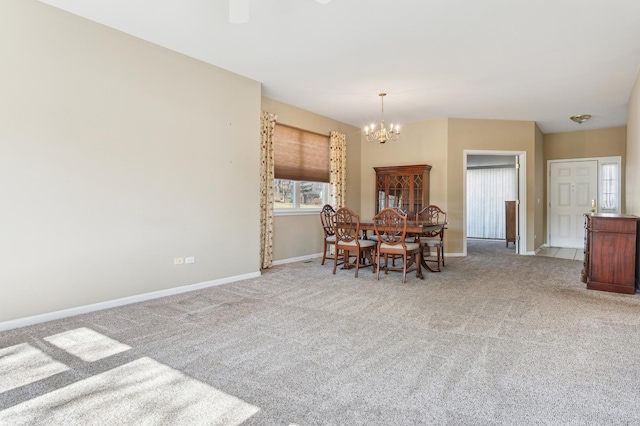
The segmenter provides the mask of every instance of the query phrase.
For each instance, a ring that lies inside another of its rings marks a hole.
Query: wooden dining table
[[[415,235],[417,240],[421,234],[429,234],[435,231],[443,229],[446,227],[446,223],[435,223],[423,221],[406,221],[406,233]],[[368,231],[376,232],[375,231],[374,221],[360,221],[360,230],[363,234],[363,238],[367,239]],[[421,244],[420,252],[421,266],[426,269],[432,272],[438,272],[429,266],[424,258],[423,248]],[[424,278],[420,271],[420,279]],[[380,230],[380,225],[378,225],[378,226]]]

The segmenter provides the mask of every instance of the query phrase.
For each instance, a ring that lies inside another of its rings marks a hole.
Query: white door
[[[551,162],[549,172],[549,187],[550,191],[549,198],[549,245],[553,247],[584,248],[584,213],[590,213],[592,200],[597,200],[597,160],[584,161]]]

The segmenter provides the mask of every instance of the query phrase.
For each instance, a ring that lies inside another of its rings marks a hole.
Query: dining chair
[[[386,275],[389,270],[403,272],[403,283],[406,283],[406,274],[416,269],[416,276],[421,277],[420,248],[420,244],[416,242],[408,242],[406,236],[406,226],[407,216],[402,214],[393,208],[385,208],[375,215],[373,219],[374,229],[377,236],[378,242],[376,250],[377,279],[379,279],[380,269],[384,269]],[[389,264],[389,257],[393,258],[400,258],[402,261],[402,267]],[[384,255],[384,268],[382,265],[381,256]],[[414,263],[415,267],[411,268]]]
[[[325,204],[322,208],[320,212],[320,218],[323,230],[324,236],[324,244],[323,255],[322,259],[321,264],[324,265],[326,259],[327,249],[333,245],[335,251],[336,238],[333,230],[332,223],[332,217],[335,213],[335,209],[329,204]]]
[[[444,231],[446,223],[446,213],[442,209],[435,205],[428,205],[421,210],[417,215],[417,220],[421,220],[427,223],[436,223],[443,224],[443,226],[439,228],[420,235],[419,239],[422,249],[425,262],[436,262],[436,269],[433,271],[440,272],[440,265],[445,266],[444,247]],[[431,255],[431,249],[436,249],[436,260],[430,259]]]
[[[367,267],[372,267],[372,272],[375,272],[375,266],[373,262],[376,242],[371,240],[358,238],[360,230],[360,223],[359,216],[348,208],[343,207],[336,210],[332,217],[332,225],[334,234],[336,238],[336,244],[334,256],[334,261],[333,274],[335,274],[338,263],[338,252],[343,251],[343,269],[349,269],[355,266],[355,277],[358,277],[358,272],[360,268]],[[370,260],[368,264],[366,262],[367,255]],[[351,257],[356,257],[353,262],[350,261]]]
[[[407,216],[407,212],[402,209],[403,208],[397,207],[389,207],[400,213],[401,215],[406,216]],[[374,231],[374,234],[368,237],[368,238],[377,242],[378,240],[378,238]]]

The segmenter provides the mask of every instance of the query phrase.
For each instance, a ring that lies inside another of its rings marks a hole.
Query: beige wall
[[[359,212],[364,219],[371,219],[375,214],[375,172],[373,167],[401,165],[427,164],[432,166],[430,173],[430,203],[440,206],[443,210],[447,211],[447,189],[446,185],[447,173],[447,119],[443,119],[404,124],[400,137],[397,141],[380,144],[376,142],[368,142],[362,138],[361,171],[361,203],[359,207]]]
[[[0,288],[0,322],[217,279],[259,273],[259,140],[260,84],[32,0],[3,0],[0,4],[0,49],[3,63],[0,84],[0,191],[2,195],[0,253]],[[195,256],[195,264],[173,266],[174,257]]]
[[[450,241],[449,251],[456,253],[461,253],[465,250],[464,243],[463,226],[465,217],[464,206],[463,175],[463,159],[465,150],[525,151],[527,156],[526,171],[527,188],[526,209],[526,252],[534,252],[535,208],[534,202],[536,183],[535,163],[536,135],[536,127],[534,122],[524,121],[486,120],[464,119],[449,119],[448,162],[448,218],[449,226],[447,237]]]
[[[534,166],[536,158],[536,148],[541,149],[541,132],[536,136],[536,128],[534,122],[457,119],[440,119],[421,122],[405,124],[400,139],[383,145],[363,141],[361,166],[362,170],[361,192],[362,196],[361,213],[363,217],[370,218],[375,212],[375,173],[372,167],[379,166],[420,164],[428,164],[432,166],[430,177],[430,202],[439,206],[446,211],[449,224],[445,241],[445,252],[452,254],[460,254],[464,252],[463,229],[463,176],[464,150],[527,151],[527,188],[528,192],[527,213],[527,251],[534,251],[533,233],[541,226],[535,215],[540,208],[534,206],[535,190],[540,190],[539,173]]]
[[[636,79],[627,107],[627,138],[626,161],[626,213],[632,214],[640,216],[640,72]]]
[[[622,178],[621,197],[621,210],[625,211],[626,200],[625,189],[628,178],[625,172],[626,156],[626,138],[627,128],[621,127],[556,133],[544,134],[544,166],[546,171],[548,161],[579,158],[593,158],[615,156],[621,156],[621,174]],[[547,232],[547,207],[542,210],[543,216],[545,243]],[[547,192],[547,181],[548,173],[544,173],[544,194],[545,206],[548,205]]]
[[[536,126],[535,131],[535,158],[534,165],[535,169],[534,173],[535,175],[534,218],[534,242],[533,247],[535,251],[544,245],[546,241],[546,233],[545,208],[546,180],[545,178],[546,164],[544,160],[544,136],[540,129]]]
[[[556,133],[544,134],[544,155],[545,161],[550,160],[581,158],[590,158],[612,156],[625,156],[626,148],[626,127],[621,127]]]
[[[360,130],[352,126],[268,98],[262,97],[262,110],[277,114],[279,123],[285,124],[306,130],[327,135],[333,130],[346,134],[347,152],[347,205],[360,205]],[[320,223],[319,215],[317,213],[310,215],[284,216],[275,216],[274,221],[274,232],[273,253],[274,261],[284,260],[316,254],[322,252],[323,242],[323,235]]]

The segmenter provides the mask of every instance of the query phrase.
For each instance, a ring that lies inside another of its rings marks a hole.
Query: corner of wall
[[[625,177],[626,187],[625,191],[626,205],[626,212],[632,214],[640,216],[640,188],[638,184],[640,180],[640,69],[639,69],[627,106],[627,123],[626,146],[626,169]]]

